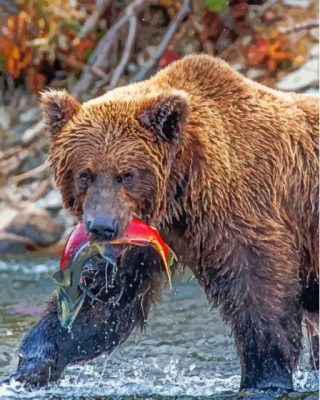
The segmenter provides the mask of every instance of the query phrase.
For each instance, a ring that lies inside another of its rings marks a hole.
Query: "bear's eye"
[[[123,177],[120,175],[119,175],[115,177],[116,182],[119,184],[121,184],[123,181]]]
[[[86,185],[89,180],[90,180],[91,176],[90,172],[86,170],[87,171],[83,171],[79,174],[78,178],[80,183],[84,185],[85,183]]]
[[[132,173],[125,173],[123,176],[123,181],[128,184],[129,183],[131,182],[133,177]]]
[[[89,169],[84,169],[75,174],[74,178],[76,195],[81,195],[85,193],[90,183],[94,181],[94,177],[92,173]]]
[[[125,184],[129,185],[131,183],[133,178],[133,174],[131,172],[127,172],[120,175],[117,175],[115,178],[116,183],[121,184]]]

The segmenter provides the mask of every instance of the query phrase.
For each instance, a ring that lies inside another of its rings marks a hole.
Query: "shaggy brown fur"
[[[204,289],[210,302],[221,307],[223,317],[232,326],[242,366],[242,387],[291,387],[291,371],[296,366],[301,348],[301,324],[303,308],[314,307],[313,291],[309,306],[300,299],[309,295],[308,288],[314,289],[318,274],[318,99],[312,96],[280,93],[253,82],[236,73],[223,61],[202,55],[192,55],[172,64],[147,81],[119,88],[81,105],[64,92],[45,92],[42,97],[42,108],[53,138],[50,153],[50,160],[55,172],[56,181],[61,190],[65,206],[87,223],[97,215],[109,215],[118,222],[121,234],[134,214],[156,225],[179,257],[179,262],[190,267]]]

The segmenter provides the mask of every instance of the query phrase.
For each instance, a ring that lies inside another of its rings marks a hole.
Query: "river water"
[[[109,358],[102,356],[82,366],[69,367],[60,381],[36,392],[28,392],[17,383],[0,386],[0,398],[37,399],[101,398],[100,396],[113,398],[184,399],[197,398],[228,397],[238,390],[240,380],[239,373],[239,366],[232,339],[226,326],[221,322],[218,312],[210,310],[200,287],[190,274],[174,279],[173,289],[166,291],[161,304],[152,309],[145,333],[136,332]],[[17,363],[19,343],[26,332],[37,321],[46,298],[55,289],[50,277],[57,267],[57,260],[47,257],[34,259],[0,260],[0,380],[13,371]],[[317,390],[318,382],[317,374],[307,371],[308,347],[305,343],[305,348],[300,367],[295,376],[295,386],[297,391],[305,393]],[[318,396],[312,395],[309,400]]]

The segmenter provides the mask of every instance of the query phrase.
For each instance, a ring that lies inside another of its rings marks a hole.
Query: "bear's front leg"
[[[96,357],[102,353],[109,354],[127,338],[135,327],[144,326],[151,304],[159,300],[166,281],[166,275],[159,259],[153,248],[131,247],[117,267],[115,274],[106,274],[105,264],[98,260],[94,260],[93,264],[87,268],[89,272],[93,270],[94,276],[91,286],[95,292],[95,298],[87,296],[79,313],[69,329],[62,328],[58,315],[58,307],[55,300],[48,309],[46,315],[27,333],[22,342],[19,351],[19,361],[17,371],[10,377],[20,381],[35,386],[42,386],[58,379],[66,366]],[[105,286],[108,281],[107,289]]]
[[[223,261],[212,267],[205,267],[200,271],[199,278],[210,301],[221,307],[223,319],[231,326],[240,360],[241,366],[241,389],[251,388],[264,389],[282,389],[289,390],[293,389],[292,373],[297,363],[301,349],[302,333],[302,314],[300,302],[300,285],[298,279],[298,269],[291,252],[284,249],[273,254],[263,255],[259,250],[259,255],[251,249],[238,244],[225,257]]]
[[[70,329],[62,328],[56,311],[49,311],[27,334],[21,344],[19,351],[19,361],[17,371],[11,378],[37,386],[42,386],[58,379],[66,366],[96,357],[102,353],[109,354],[127,338],[140,319],[140,299],[136,298],[132,303],[111,309],[102,303],[98,303],[93,306],[86,306],[79,314]]]

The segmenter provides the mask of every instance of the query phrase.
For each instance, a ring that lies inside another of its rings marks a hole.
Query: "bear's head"
[[[98,239],[112,239],[124,232],[133,215],[149,223],[158,221],[165,211],[167,201],[168,185],[173,163],[182,147],[184,139],[183,127],[186,122],[188,112],[187,97],[183,91],[172,91],[154,95],[139,96],[107,95],[88,102],[82,105],[66,92],[49,90],[41,95],[41,104],[45,122],[51,134],[51,145],[49,153],[49,159],[54,170],[55,180],[61,191],[65,207],[85,222],[88,231]]]

